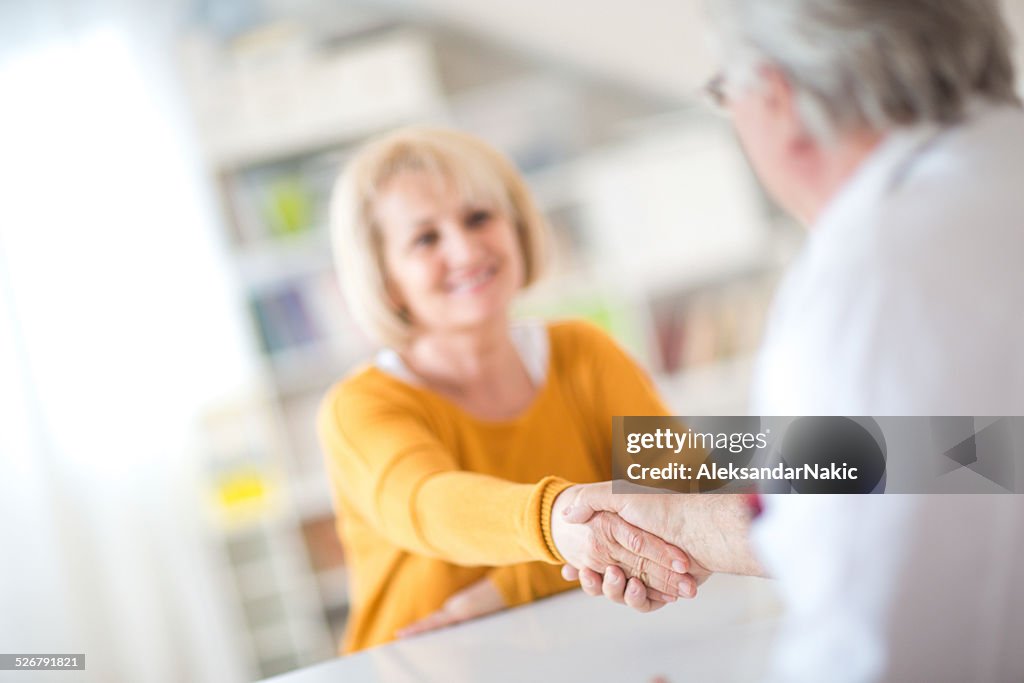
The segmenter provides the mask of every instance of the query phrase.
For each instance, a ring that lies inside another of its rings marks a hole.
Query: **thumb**
[[[565,508],[562,513],[565,520],[570,523],[579,524],[586,522],[595,514],[596,510],[587,504],[579,502],[576,502]]]
[[[576,524],[585,523],[598,511],[605,511],[618,512],[612,497],[612,481],[594,484],[582,485],[576,488],[575,497],[571,500],[569,505],[564,508],[562,512],[565,521]]]

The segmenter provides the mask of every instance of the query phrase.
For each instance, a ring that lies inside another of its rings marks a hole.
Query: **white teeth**
[[[492,269],[487,269],[472,278],[460,282],[451,287],[451,292],[456,293],[473,288],[489,280],[494,274]]]

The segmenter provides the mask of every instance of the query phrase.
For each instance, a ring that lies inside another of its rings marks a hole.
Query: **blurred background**
[[[588,317],[610,331],[646,365],[678,414],[743,414],[751,362],[774,285],[804,233],[779,213],[759,189],[727,124],[700,100],[701,85],[715,70],[702,33],[700,0],[638,0],[598,3],[581,0],[379,0],[166,0],[1,1],[0,6],[0,518],[0,653],[87,653],[87,672],[52,672],[53,680],[244,682],[332,658],[347,614],[345,559],[335,538],[330,496],[312,423],[325,388],[367,357],[373,347],[348,319],[331,264],[325,211],[332,181],[352,151],[369,136],[405,123],[426,122],[457,126],[482,136],[509,155],[524,173],[554,227],[550,277],[522,298],[521,315]],[[1005,0],[1018,34],[1024,26],[1024,0]]]

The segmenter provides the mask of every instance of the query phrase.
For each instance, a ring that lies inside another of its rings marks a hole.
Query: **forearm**
[[[330,476],[337,496],[388,541],[413,553],[467,566],[494,566],[536,561],[558,564],[562,562],[550,539],[551,506],[559,493],[570,484],[551,476],[533,484],[512,482],[495,476],[461,470],[447,448],[435,442],[430,434],[396,435],[385,425],[368,431],[373,440],[364,434],[364,442],[355,443],[330,419],[324,419],[321,431]]]
[[[711,572],[756,576],[766,576],[765,572],[754,554],[750,541],[750,529],[753,518],[753,513],[743,495],[723,494],[691,494],[670,496],[678,500],[671,507],[678,507],[677,514],[673,514],[673,537],[666,540],[684,549],[697,562]]]
[[[496,566],[532,561],[562,564],[549,532],[553,499],[570,483],[549,476],[536,483],[520,483],[481,473],[464,470],[457,455],[458,446],[441,440],[419,403],[381,386],[353,384],[354,380],[328,394],[318,416],[318,430],[336,497],[386,540],[410,552],[466,566]]]
[[[417,553],[440,558],[460,565],[503,565],[530,561],[559,562],[560,558],[552,552],[550,540],[550,515],[554,497],[566,484],[550,477],[535,485],[517,484],[487,476],[461,472],[444,472],[407,486],[392,485],[379,488],[375,508],[383,531],[395,542]]]

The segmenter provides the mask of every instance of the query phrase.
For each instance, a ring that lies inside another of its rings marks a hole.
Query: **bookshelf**
[[[183,68],[213,181],[222,200],[224,233],[263,367],[255,390],[209,417],[211,535],[238,610],[239,652],[264,677],[331,657],[344,627],[347,605],[344,555],[336,538],[330,492],[313,426],[319,401],[329,386],[373,352],[372,343],[353,325],[336,284],[325,212],[334,176],[355,148],[372,134],[412,121],[453,125],[480,135],[509,155],[526,176],[553,227],[552,275],[523,296],[516,309],[521,316],[585,316],[606,328],[648,366],[671,404],[685,413],[742,412],[751,362],[767,300],[792,239],[774,224],[724,123],[693,107],[515,53],[458,30],[421,21],[362,21],[358,31],[326,34],[287,22],[260,27],[225,42],[198,31],[182,40]]]

